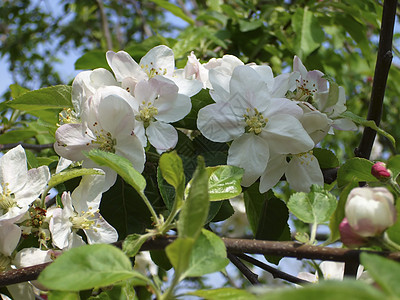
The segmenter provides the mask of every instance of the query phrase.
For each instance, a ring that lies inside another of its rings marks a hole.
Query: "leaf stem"
[[[308,243],[308,244],[313,245],[315,243],[317,230],[318,224],[319,223],[314,222],[311,227],[310,238],[309,242]]]

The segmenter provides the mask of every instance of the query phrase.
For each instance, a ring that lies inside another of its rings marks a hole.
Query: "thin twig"
[[[97,0],[98,5],[100,13],[102,26],[104,34],[106,40],[107,48],[108,50],[112,50],[113,48],[112,40],[109,28],[107,17],[104,9],[104,5],[102,0]]]
[[[237,256],[230,253],[228,253],[227,256],[228,258],[238,269],[253,285],[255,285],[259,284],[258,277],[258,275],[251,271]]]
[[[283,279],[292,283],[299,284],[301,284],[310,283],[310,282],[289,274],[279,270],[278,269],[268,265],[252,257],[245,254],[236,254],[236,256],[260,268],[272,274],[273,277]]]
[[[21,145],[24,149],[28,149],[32,150],[39,151],[50,148],[53,148],[54,143],[50,144],[43,144],[39,145],[33,144],[24,143],[20,142],[21,143],[0,144],[0,151],[7,150],[11,149],[19,145]]]
[[[386,85],[389,71],[393,55],[392,52],[392,46],[393,34],[396,10],[397,0],[385,0],[383,6],[383,12],[377,58],[374,76],[370,102],[368,111],[367,120],[371,120],[375,121],[376,125],[379,126],[382,114],[383,102]],[[355,155],[358,157],[362,157],[368,159],[370,156],[374,140],[376,135],[376,131],[366,126],[358,148],[355,149]]]

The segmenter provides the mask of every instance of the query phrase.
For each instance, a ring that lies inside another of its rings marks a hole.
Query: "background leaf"
[[[42,271],[38,279],[39,282],[50,289],[65,291],[77,291],[89,289],[96,287],[107,286],[121,280],[125,280],[135,276],[140,276],[136,272],[132,271],[130,260],[123,252],[114,246],[101,244],[95,245],[87,245],[69,250],[59,257],[51,264]]]

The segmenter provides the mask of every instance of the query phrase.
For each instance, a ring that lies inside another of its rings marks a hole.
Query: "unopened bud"
[[[394,199],[392,193],[385,188],[381,187],[371,188],[365,187],[363,188],[354,188],[348,196],[345,208],[345,214],[349,224],[355,233],[363,237],[370,237],[377,236],[383,233],[387,228],[391,226],[396,222],[397,214],[394,204]]]
[[[359,235],[353,230],[348,222],[347,218],[344,218],[340,224],[339,226],[339,230],[342,242],[345,246],[353,248],[354,247],[359,247],[367,244],[367,239]]]
[[[386,168],[386,164],[382,162],[378,162],[374,164],[371,169],[371,174],[376,178],[382,181],[386,181],[388,179],[392,177],[392,175],[391,171]]]

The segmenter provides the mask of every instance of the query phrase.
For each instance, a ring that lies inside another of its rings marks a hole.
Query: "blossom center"
[[[310,84],[309,80],[304,80],[301,82],[297,78],[296,82],[297,84],[297,88],[296,90],[293,94],[291,98],[294,100],[312,103],[313,99],[313,96],[318,90],[315,83]]]
[[[307,166],[313,161],[315,157],[313,156],[313,152],[311,149],[310,151],[297,154],[293,155],[293,156],[297,157],[300,161],[300,164],[303,165],[305,164]]]
[[[138,115],[134,118],[138,121],[142,121],[144,125],[145,129],[146,128],[150,125],[151,122],[155,121],[154,115],[155,117],[158,113],[158,109],[151,104],[145,105],[144,101],[143,103],[143,107],[142,105]]]
[[[75,215],[69,218],[72,224],[72,228],[75,229],[83,229],[87,230],[88,229],[92,229],[92,228],[95,223],[95,219],[94,221],[95,216],[94,212],[89,211],[87,212],[83,211],[79,214],[75,212]]]
[[[254,114],[249,107],[246,110],[247,114],[244,114],[243,116],[245,120],[246,124],[246,132],[253,132],[257,135],[261,133],[263,127],[264,128],[268,122],[268,118],[264,118],[262,114],[255,107],[254,110]]]
[[[60,126],[64,124],[70,124],[79,123],[79,121],[77,117],[75,112],[73,112],[71,108],[66,109],[64,108],[59,114],[59,123],[58,125]]]
[[[8,187],[9,183],[3,183],[1,184],[2,188],[2,191],[0,195],[0,209],[4,211],[8,211],[11,207],[17,206],[16,202],[15,201],[15,197],[13,193],[12,194]]]
[[[102,128],[98,131],[96,130],[93,132],[95,136],[91,141],[91,144],[96,144],[100,150],[102,150],[108,152],[115,153],[115,146],[117,143],[115,138],[113,138],[110,132],[105,132]],[[93,125],[95,128],[98,124],[96,121]]]
[[[153,66],[153,61],[152,63],[151,61],[150,66],[148,64],[144,65],[140,65],[143,70],[147,75],[149,78],[150,79],[157,75],[166,75],[167,71],[167,69],[165,68],[158,68],[158,69]]]

